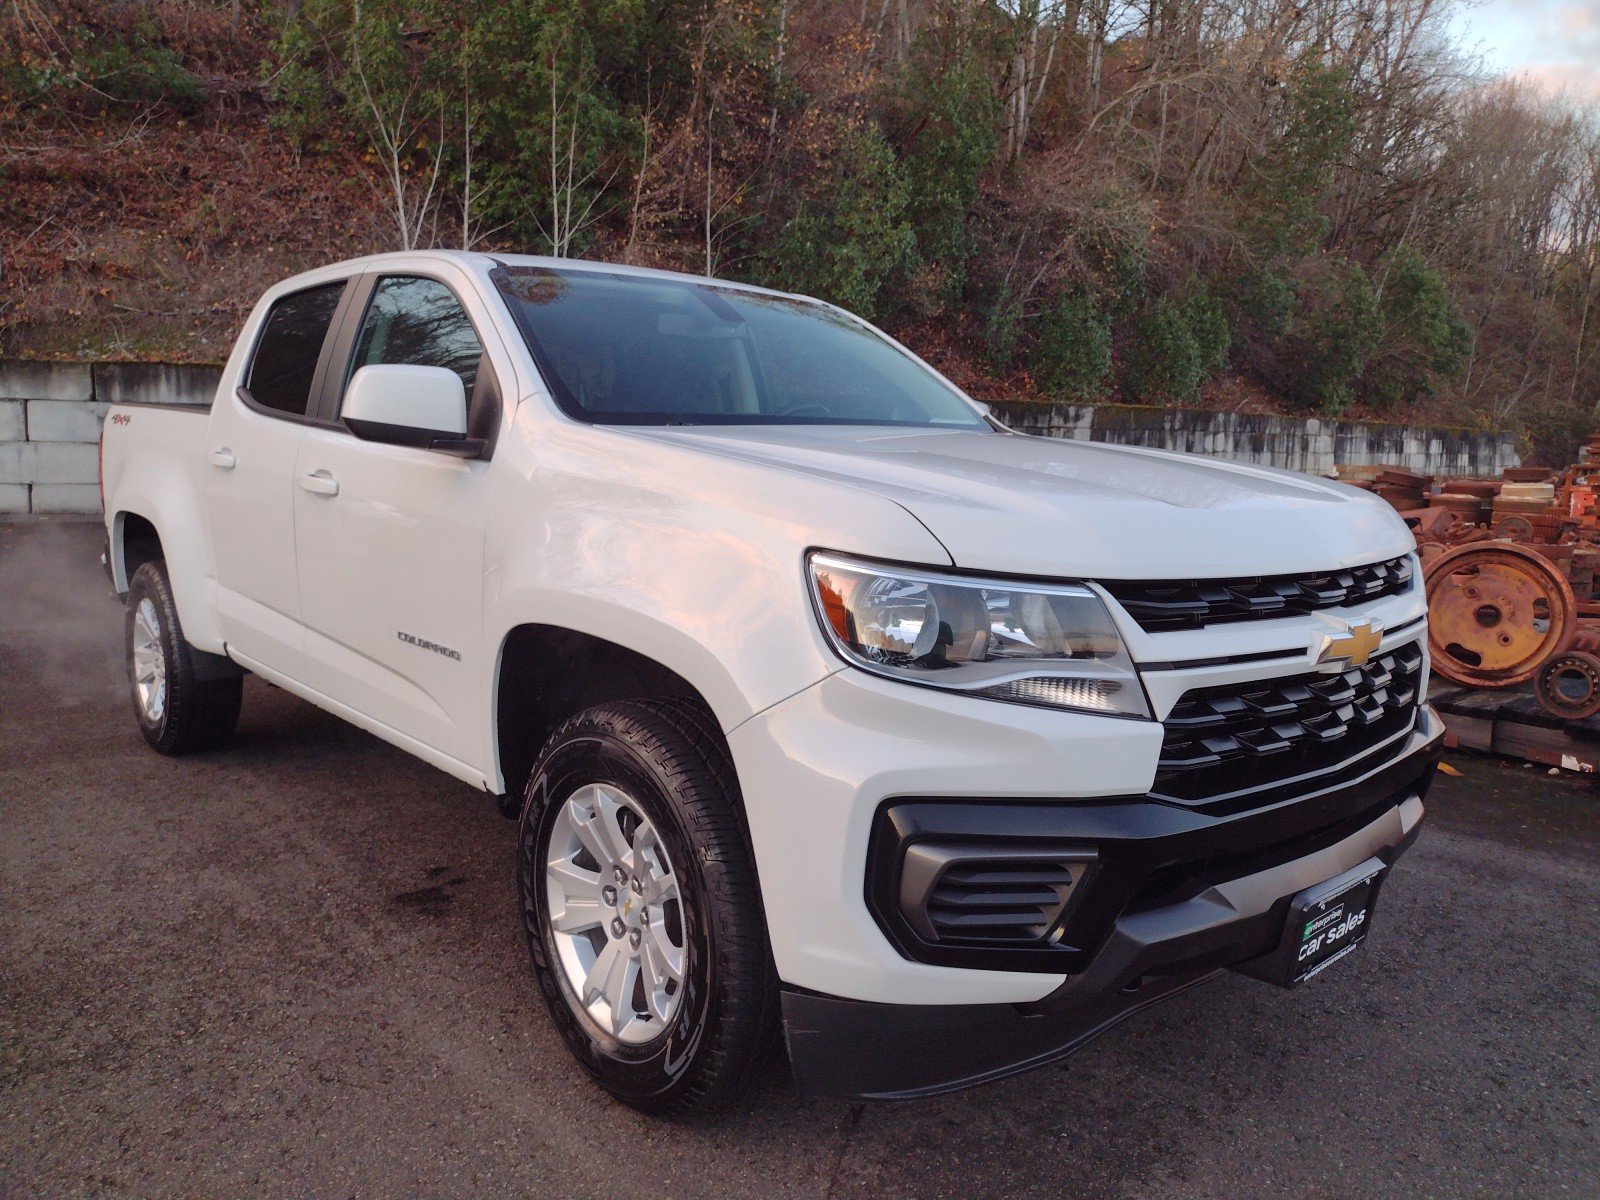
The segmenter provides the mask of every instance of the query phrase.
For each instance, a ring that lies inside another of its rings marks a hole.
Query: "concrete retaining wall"
[[[1018,431],[1041,435],[1190,452],[1321,475],[1331,474],[1336,467],[1391,465],[1426,474],[1489,477],[1521,462],[1509,437],[1452,429],[1369,422],[1352,422],[1118,405],[1084,406],[1014,402],[992,404],[995,414]]]
[[[104,363],[92,364],[0,361],[0,513],[99,512],[98,473],[98,441],[106,410],[115,402],[210,404],[220,377],[219,367],[168,364]]]
[[[1183,451],[1325,475],[1339,466],[1394,465],[1429,474],[1489,477],[1520,463],[1510,439],[1462,430],[1114,405],[1088,406],[1017,403],[993,404],[996,414],[1021,432]],[[117,402],[209,404],[220,377],[220,367],[131,363],[82,364],[0,360],[0,513],[99,511],[97,441],[107,408]]]

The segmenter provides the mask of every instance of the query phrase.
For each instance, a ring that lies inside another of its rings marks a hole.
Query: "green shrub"
[[[27,103],[69,97],[94,109],[110,101],[145,105],[160,104],[188,112],[202,105],[207,93],[201,80],[184,66],[181,55],[160,41],[159,30],[149,20],[141,20],[109,33],[101,33],[79,26],[71,31],[78,45],[67,65],[38,64],[6,56],[0,83]]]
[[[915,255],[922,265],[904,298],[911,306],[934,312],[961,294],[966,282],[967,266],[975,247],[966,223],[979,194],[979,180],[994,161],[998,145],[999,98],[964,22],[956,28],[942,27],[921,39],[894,101],[902,116],[896,124],[909,125],[911,132],[903,137],[899,159],[907,196],[905,216],[915,235]]]
[[[1327,219],[1317,208],[1327,189],[1334,168],[1354,137],[1356,126],[1355,100],[1346,68],[1322,62],[1315,51],[1307,50],[1293,64],[1281,88],[1276,137],[1255,159],[1238,196],[1242,204],[1240,227],[1258,257],[1269,260],[1284,255],[1299,257],[1312,252],[1327,233]]]
[[[1250,271],[1225,285],[1225,293],[1232,313],[1234,325],[1241,331],[1242,340],[1275,341],[1287,333],[1297,305],[1298,288],[1295,280],[1285,272],[1268,268]]]
[[[1147,305],[1135,323],[1127,356],[1126,386],[1135,399],[1185,401],[1193,398],[1200,386],[1216,372],[1227,366],[1231,334],[1221,303],[1208,293],[1198,292],[1179,302],[1163,295]]]
[[[1093,400],[1101,393],[1112,366],[1112,335],[1110,318],[1097,308],[1093,300],[1081,291],[1070,291],[1060,295],[1047,307],[1039,319],[1032,359],[1035,371],[1057,399],[1078,402]]]
[[[1379,324],[1377,298],[1368,275],[1358,262],[1321,263],[1301,287],[1299,308],[1280,359],[1282,375],[1278,383],[1296,402],[1335,417],[1355,401],[1359,383],[1378,341]]]
[[[983,308],[986,357],[994,367],[1004,370],[1015,363],[1021,345],[1024,322],[1022,311],[1013,294],[1004,290]]]
[[[1439,272],[1407,247],[1390,262],[1378,309],[1379,334],[1364,374],[1363,387],[1376,403],[1388,407],[1408,405],[1437,392],[1439,385],[1460,372],[1472,347],[1472,332]]]
[[[838,170],[825,202],[803,203],[760,262],[760,273],[777,286],[818,296],[869,318],[878,312],[882,290],[906,267],[916,240],[906,219],[907,189],[891,147],[876,126],[867,125],[851,136],[837,162]]]
[[[1135,400],[1185,400],[1194,394],[1201,377],[1199,353],[1183,307],[1163,295],[1147,305],[1134,325],[1127,357],[1126,385]]]
[[[1183,309],[1191,336],[1194,340],[1201,382],[1228,367],[1232,335],[1224,307],[1220,300],[1204,290],[1193,294],[1184,302]]]

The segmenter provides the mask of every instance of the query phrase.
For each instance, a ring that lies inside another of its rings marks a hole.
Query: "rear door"
[[[292,493],[294,472],[302,438],[314,422],[315,401],[346,300],[347,282],[342,280],[289,293],[273,303],[259,331],[236,394],[218,398],[209,423],[200,472],[217,573],[216,608],[224,639],[243,658],[297,680],[304,676]]]
[[[361,441],[341,426],[308,428],[298,454],[294,500],[300,591],[306,630],[308,682],[316,689],[459,763],[474,765],[482,750],[479,723],[484,574],[483,549],[489,502],[489,461],[467,461],[431,450]],[[365,280],[359,320],[352,312],[352,350],[331,403],[337,407],[348,379],[360,366],[399,363],[445,367],[461,375],[469,401],[469,429],[476,437],[491,433],[498,420],[498,392],[482,338],[456,292],[443,280],[417,274],[388,274]]]

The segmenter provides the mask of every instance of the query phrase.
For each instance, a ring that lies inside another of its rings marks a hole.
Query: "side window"
[[[472,397],[483,349],[468,317],[450,288],[437,281],[421,277],[391,276],[378,281],[362,324],[350,370],[352,374],[365,365],[402,364],[444,367],[460,375],[469,401]]]
[[[286,414],[306,415],[319,356],[345,287],[344,281],[289,294],[275,302],[267,315],[244,385],[254,403]]]

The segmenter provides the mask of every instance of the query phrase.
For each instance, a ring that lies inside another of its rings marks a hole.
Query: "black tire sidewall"
[[[626,738],[598,727],[555,744],[547,751],[531,779],[519,834],[519,903],[529,950],[547,1009],[574,1055],[603,1087],[624,1100],[640,1104],[670,1092],[693,1072],[715,1003],[710,966],[716,959],[707,883],[661,769]],[[643,1046],[620,1043],[581,1014],[554,949],[544,886],[543,866],[555,818],[568,798],[581,787],[592,783],[609,784],[626,793],[641,808],[663,840],[679,884],[685,947],[684,994],[667,1032]]]

